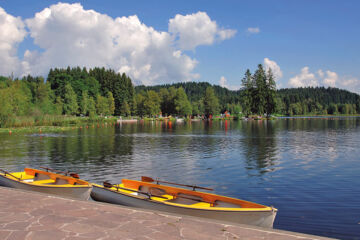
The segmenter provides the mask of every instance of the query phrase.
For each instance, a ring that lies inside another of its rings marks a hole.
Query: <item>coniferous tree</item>
[[[247,117],[250,113],[251,115],[251,110],[253,103],[252,104],[253,98],[252,98],[254,90],[254,86],[253,79],[251,73],[249,69],[248,68],[243,79],[242,80],[242,88],[243,86],[242,95],[242,100],[243,112]]]
[[[276,85],[275,81],[271,68],[269,68],[266,76],[265,95],[265,113],[268,115],[270,115],[275,112],[276,106]]]
[[[261,64],[259,64],[257,69],[254,74],[253,79],[254,77],[254,82],[255,88],[252,95],[253,100],[252,103],[252,112],[258,114],[262,115],[265,111],[266,103],[266,75],[264,70]]]

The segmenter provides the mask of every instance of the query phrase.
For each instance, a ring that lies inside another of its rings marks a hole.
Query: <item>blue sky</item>
[[[207,0],[189,1],[93,1],[61,1],[67,5],[52,1],[0,1],[0,7],[4,10],[0,15],[0,20],[10,16],[15,19],[0,22],[0,28],[9,28],[16,32],[5,31],[1,39],[12,46],[2,50],[0,74],[5,75],[12,71],[19,76],[23,74],[45,75],[49,67],[61,67],[69,65],[92,66],[101,65],[127,72],[137,84],[157,84],[181,81],[205,81],[234,89],[239,88],[241,79],[246,69],[255,70],[259,63],[276,70],[278,87],[319,86],[329,86],[343,88],[360,93],[360,13],[360,1],[318,1],[211,1]],[[110,39],[106,34],[119,37],[115,47],[104,47]],[[96,26],[89,20],[100,16],[110,16],[98,22]],[[44,8],[51,8],[51,13],[45,14]],[[115,19],[124,17],[120,25]],[[73,10],[77,9],[73,15],[65,14]],[[83,20],[94,25],[80,24]],[[43,18],[34,15],[43,12]],[[138,22],[130,17],[137,15]],[[78,43],[70,47],[72,41]]]

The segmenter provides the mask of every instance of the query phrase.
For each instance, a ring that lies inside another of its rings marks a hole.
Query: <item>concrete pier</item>
[[[96,239],[100,240],[127,239],[149,240],[154,239],[174,239],[199,240],[222,239],[226,240],[235,239],[270,239],[285,240],[330,239],[321,237],[271,229],[265,229],[242,225],[225,224],[192,217],[171,215],[164,213],[148,211],[89,201],[83,201],[68,199],[56,196],[51,196],[34,192],[29,192],[13,189],[0,187],[0,240],[75,240]]]

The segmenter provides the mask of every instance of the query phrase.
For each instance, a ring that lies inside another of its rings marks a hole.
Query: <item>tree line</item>
[[[43,114],[56,115],[67,115],[102,116],[112,115],[133,116],[165,116],[174,115],[186,117],[200,115],[207,117],[228,111],[234,115],[270,115],[275,113],[285,115],[326,114],[351,114],[360,113],[360,95],[344,90],[333,88],[315,87],[284,89],[276,90],[275,79],[270,69],[266,72],[261,63],[253,74],[248,69],[241,81],[242,88],[235,91],[205,82],[191,82],[151,86],[134,86],[129,76],[104,68],[95,68],[89,69],[77,67],[73,68],[58,68],[50,69],[46,80],[42,77],[26,76],[20,79],[0,76],[0,126],[4,126],[4,122],[8,121],[15,116],[34,116]]]

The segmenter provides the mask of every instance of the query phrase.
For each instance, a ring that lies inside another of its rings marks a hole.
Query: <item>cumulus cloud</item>
[[[211,20],[207,13],[203,12],[198,12],[193,14],[187,15],[183,15],[177,14],[174,18],[169,20],[169,31],[175,39],[177,45],[183,50],[191,50],[195,49],[198,45],[209,45],[213,44],[215,40],[224,40],[233,37],[237,31],[230,29],[219,29],[219,28],[216,22]]]
[[[277,81],[282,78],[283,74],[279,66],[276,62],[271,60],[268,58],[264,58],[264,66],[266,71],[269,71],[267,70],[271,69],[273,74],[275,78],[275,81]]]
[[[17,47],[20,42],[22,42],[26,35],[25,27],[24,24],[20,18],[13,17],[12,15],[6,13],[4,9],[0,7],[0,30],[1,28],[0,35],[0,73],[3,75],[8,76],[13,73],[17,75],[21,73],[21,63],[16,55],[17,51]]]
[[[183,51],[187,49],[192,49],[200,45],[212,45],[216,40],[221,41],[232,37],[236,31],[229,29],[222,29],[204,12],[184,16],[178,15],[169,20],[169,31],[159,31],[141,22],[137,16],[121,17],[113,18],[107,15],[91,10],[85,10],[81,4],[58,3],[42,10],[24,22],[20,19],[6,14],[4,10],[0,8],[0,26],[2,30],[0,34],[0,74],[7,74],[14,69],[20,69],[19,75],[31,74],[36,75],[47,75],[49,68],[70,66],[101,67],[111,68],[116,71],[124,72],[130,76],[136,84],[146,84],[144,85],[194,80],[200,77],[194,70],[197,64],[197,60],[186,55]],[[23,40],[26,34],[25,23],[33,41],[41,50],[26,50],[21,63],[16,54],[17,44]]]
[[[319,84],[315,75],[315,74],[309,72],[309,67],[305,66],[307,67],[305,67],[301,69],[301,73],[295,76],[289,80],[289,85],[292,87],[299,87],[318,86]]]
[[[29,73],[45,75],[50,67],[83,66],[91,67],[100,66],[111,68],[129,74],[137,84],[147,84],[193,80],[196,75],[192,72],[198,62],[172,47],[172,39],[169,33],[157,31],[150,27],[140,22],[137,16],[119,17],[114,19],[104,14],[99,13],[93,10],[84,10],[80,4],[59,3],[43,10],[36,14],[34,18],[27,19],[26,23],[30,31],[30,36],[34,39],[34,43],[44,50],[42,53],[26,51],[24,59],[27,63]]]
[[[228,85],[227,79],[223,76],[221,76],[219,81],[219,85],[222,87],[226,88],[230,90],[236,90],[240,89],[240,86],[230,85]]]
[[[305,66],[299,74],[289,79],[288,85],[291,87],[312,87],[321,86],[330,87],[334,87],[342,89],[346,89],[350,91],[360,93],[360,80],[356,78],[352,77],[343,76],[341,77],[335,72],[328,70],[324,72],[321,68],[315,73],[310,72],[309,67]]]
[[[260,29],[258,27],[254,27],[253,29],[253,27],[249,27],[247,30],[247,33],[250,34],[256,34],[260,33]]]
[[[336,72],[326,71],[326,76],[323,80],[323,84],[326,86],[335,87],[336,85],[337,80],[338,82],[338,76]],[[320,76],[321,78],[321,75]],[[324,75],[323,76],[324,78]]]

